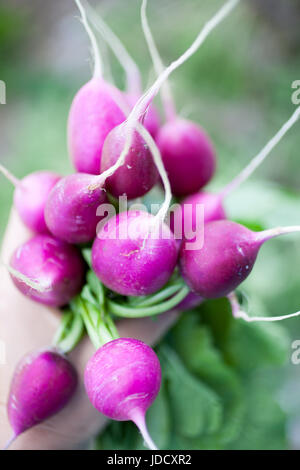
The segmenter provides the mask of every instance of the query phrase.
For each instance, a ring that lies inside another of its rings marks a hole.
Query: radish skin
[[[14,197],[14,205],[20,217],[25,225],[34,232],[39,233],[50,233],[45,222],[44,212],[47,198],[52,189],[61,178],[61,176],[51,171],[38,171],[30,174],[20,180],[7,170],[4,166],[0,164],[0,172],[15,186]]]
[[[94,60],[94,71],[92,79],[79,90],[74,99],[70,110],[67,129],[69,153],[73,164],[77,171],[87,173],[98,175],[100,171],[101,154],[104,141],[109,132],[117,125],[124,121],[125,116],[120,106],[123,101],[122,93],[115,87],[105,82],[102,77],[100,53],[95,36],[88,23],[85,10],[79,0],[75,0],[81,14],[82,22],[91,42],[92,49]]]
[[[84,375],[84,381],[87,394],[92,404],[99,412],[112,419],[119,421],[132,420],[140,430],[148,447],[153,450],[157,449],[149,435],[145,423],[145,413],[155,399],[159,391],[161,383],[161,370],[158,358],[152,349],[144,343],[138,340],[130,338],[119,338],[105,344],[95,352],[87,364]]]
[[[68,244],[49,235],[44,235],[40,234],[35,236],[31,239],[23,244],[15,250],[10,261],[10,275],[16,287],[25,295],[35,301],[54,307],[60,307],[66,305],[75,295],[79,293],[84,283],[85,273],[85,264],[79,250],[75,247]],[[44,289],[36,289],[34,283],[44,287]],[[18,274],[18,273],[24,276],[23,281]],[[27,278],[33,282],[26,283]]]
[[[69,243],[77,244],[92,241],[96,235],[96,228],[101,219],[97,214],[97,209],[100,205],[108,202],[106,193],[102,186],[97,186],[91,189],[91,185],[95,182],[95,176],[83,173],[77,173],[61,179],[52,190],[48,198],[45,209],[45,218],[48,229],[54,236]]]
[[[20,434],[47,419],[51,416],[59,412],[69,401],[75,392],[77,385],[77,374],[72,364],[59,351],[52,349],[33,352],[24,356],[17,366],[12,379],[7,407],[8,417],[13,430],[13,435],[6,447],[8,447]]]
[[[104,226],[95,240],[92,249],[92,265],[96,275],[110,289],[123,295],[140,296],[152,294],[161,288],[167,282],[175,268],[177,262],[178,250],[176,240],[166,224],[162,223],[159,227],[159,233],[151,231],[157,228],[157,221],[151,214],[141,211],[131,211],[121,213],[109,220]]]
[[[207,223],[204,228],[204,237],[205,241],[202,247],[198,249],[190,249],[192,241],[188,241],[184,241],[181,247],[180,254],[180,265],[181,273],[187,284],[193,292],[207,299],[224,297],[230,294],[248,277],[252,270],[261,246],[267,241],[271,239],[282,235],[296,232],[300,232],[300,226],[290,227],[282,227],[258,232],[254,232],[239,224],[228,220],[220,220]]]

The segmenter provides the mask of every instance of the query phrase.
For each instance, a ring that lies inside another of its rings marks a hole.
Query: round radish
[[[157,137],[157,144],[160,150],[164,164],[170,180],[172,192],[175,196],[185,196],[199,190],[209,182],[215,172],[216,162],[215,153],[211,141],[201,127],[190,121],[177,118],[168,122],[160,128]]]
[[[173,232],[179,235],[175,237],[179,239],[187,238],[190,233],[193,233],[202,228],[198,226],[204,221],[205,223],[226,218],[225,211],[222,202],[222,198],[218,195],[220,194],[201,191],[186,197],[170,216],[170,226]],[[202,208],[204,211],[204,220],[200,216],[200,212]]]
[[[152,294],[161,288],[169,279],[177,263],[178,248],[172,233],[166,224],[162,223],[157,227],[157,221],[153,215],[142,211],[122,212],[109,220],[104,226],[95,240],[92,249],[92,263],[95,273],[104,284],[112,290],[123,295],[139,296]],[[159,230],[153,230],[155,225]]]
[[[114,172],[115,173],[106,180],[106,188],[116,198],[124,194],[130,199],[134,199],[142,196],[150,190],[158,180],[158,172],[149,149],[145,142],[138,132],[134,131],[131,144],[130,149],[126,156],[124,164]],[[103,147],[101,163],[101,172],[103,172],[116,163],[124,147],[126,140],[126,125],[121,125],[114,128],[110,133],[106,139]]]
[[[18,273],[29,279],[34,283],[41,286],[41,289],[36,289],[30,284],[21,280],[19,275],[14,275],[13,271],[10,273],[14,283],[19,290],[31,299],[44,304],[55,307],[59,307],[68,303],[75,295],[79,293],[84,284],[85,272],[85,264],[79,250],[75,247],[68,244],[49,235],[38,234],[17,248],[12,257],[10,263],[10,267]]]
[[[68,147],[72,162],[77,171],[96,175],[100,174],[102,148],[106,137],[113,128],[121,123],[125,120],[125,115],[118,104],[124,100],[120,92],[114,87],[106,82],[100,77],[95,77],[81,88],[75,97],[71,107],[68,122]]]
[[[94,71],[92,79],[79,90],[74,99],[70,110],[68,122],[68,146],[71,159],[77,171],[87,173],[99,175],[100,171],[101,154],[104,141],[109,132],[117,125],[124,121],[125,116],[121,108],[124,101],[122,94],[116,87],[104,81],[102,77],[102,68],[100,52],[95,36],[88,22],[85,9],[79,0],[75,0],[81,15],[82,22],[91,42],[92,50],[94,58]]]
[[[259,251],[263,243],[272,238],[276,237],[285,233],[289,233],[300,230],[299,227],[289,227],[273,229],[260,232],[254,232],[239,224],[225,220],[211,222],[206,224],[204,230],[204,243],[202,247],[198,249],[192,249],[192,241],[184,241],[181,247],[180,256],[180,262],[181,272],[187,284],[192,291],[205,298],[216,298],[226,296],[235,290],[248,276],[252,269]]]
[[[106,194],[102,186],[94,183],[97,177],[83,173],[77,173],[63,178],[58,182],[49,195],[45,209],[45,218],[47,226],[51,233],[56,237],[67,242],[76,244],[89,242],[95,238],[97,224],[102,218],[97,215],[97,208],[102,204],[107,202]]]
[[[85,387],[90,401],[97,410],[109,418],[120,421],[132,420],[140,430],[148,446],[152,449],[156,448],[147,431],[145,423],[145,413],[155,399],[159,391],[161,382],[161,370],[159,361],[153,350],[146,344],[138,340],[130,338],[120,338],[107,343],[96,351],[87,364],[84,375]]]
[[[55,185],[61,178],[61,176],[51,171],[38,171],[30,174],[20,180],[7,170],[4,166],[0,164],[0,172],[15,186],[14,199],[14,206],[20,217],[26,226],[33,231],[39,233],[47,233],[49,232],[45,222],[44,213],[46,201],[50,192]]]
[[[28,429],[42,422],[61,410],[69,401],[74,394],[77,384],[77,374],[74,368],[67,358],[55,350],[39,350],[24,356],[17,366],[12,379],[7,408],[9,420],[14,432],[12,440]]]
[[[49,233],[45,221],[44,213],[46,201],[50,192],[55,185],[62,177],[50,171],[39,171],[28,175],[20,181],[20,183],[16,188],[14,195],[14,204],[18,213],[25,224],[32,230],[38,233]]]

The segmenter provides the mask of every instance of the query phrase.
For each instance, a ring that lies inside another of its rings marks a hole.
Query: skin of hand
[[[5,343],[5,359],[4,364],[0,364],[0,450],[4,446],[13,433],[7,418],[6,406],[11,379],[16,365],[23,355],[40,348],[51,346],[53,337],[60,320],[60,311],[56,310],[30,300],[18,291],[11,280],[6,267],[13,252],[17,247],[32,236],[30,232],[21,222],[16,212],[12,210],[2,246],[0,273],[0,341]],[[33,450],[87,448],[87,444],[92,437],[106,425],[107,419],[93,408],[86,395],[83,382],[83,371],[88,360],[95,350],[86,336],[73,352],[69,354],[69,358],[78,371],[79,383],[77,391],[67,406],[57,414],[43,423],[25,432],[14,441],[9,449],[16,450]],[[120,336],[137,338],[151,345],[155,344],[177,318],[178,312],[175,311],[162,315],[155,321],[151,318],[119,321],[117,325]]]

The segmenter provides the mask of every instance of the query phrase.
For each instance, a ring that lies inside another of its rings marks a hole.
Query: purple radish
[[[57,307],[65,305],[77,294],[78,294],[83,286],[85,277],[85,264],[79,250],[75,247],[53,237],[49,235],[38,234],[17,248],[11,259],[9,268],[12,279],[17,288],[25,295],[33,300],[50,306]],[[21,280],[24,275],[24,281]]]
[[[229,195],[245,181],[246,181],[270,153],[273,149],[282,139],[290,128],[296,123],[299,118],[300,112],[300,107],[298,107],[286,123],[280,129],[275,135],[264,147],[236,177],[218,193],[203,192],[203,191],[193,194],[184,199],[181,203],[181,207],[177,209],[171,214],[170,225],[173,231],[184,234],[184,228],[188,231],[192,228],[193,233],[195,230],[195,225],[197,209],[201,203],[204,207],[204,218],[205,222],[209,222],[226,218],[224,206],[224,199]]]
[[[113,128],[125,120],[125,115],[116,102],[122,102],[123,98],[113,86],[107,83],[101,77],[95,77],[80,89],[73,101],[68,120],[68,147],[72,162],[77,171],[96,175],[100,173],[102,148],[106,137]]]
[[[285,233],[291,233],[296,231],[300,231],[300,227],[289,227],[267,230],[259,232],[254,232],[239,224],[225,220],[220,220],[207,223],[204,229],[204,246],[200,249],[191,249],[192,241],[184,241],[181,247],[180,254],[180,263],[181,273],[187,284],[193,292],[205,298],[217,298],[226,296],[235,290],[249,275],[252,269],[258,254],[259,250],[264,242]]]
[[[47,226],[51,233],[56,237],[67,242],[76,244],[85,243],[91,241],[95,238],[97,225],[102,218],[97,215],[97,208],[102,204],[107,203],[107,197],[102,185],[97,183],[99,179],[95,176],[83,173],[77,173],[63,178],[58,182],[49,195],[45,209],[45,218]]]
[[[146,344],[138,340],[130,338],[119,338],[105,344],[95,352],[87,364],[84,376],[85,387],[89,398],[94,407],[101,413],[110,418],[119,421],[131,420],[137,425],[148,447],[155,451],[156,447],[148,433],[145,422],[145,413],[155,399],[159,391],[161,382],[161,370],[159,361],[153,350]]]
[[[14,373],[11,384],[7,408],[9,420],[14,433],[7,447],[23,432],[44,421],[60,411],[70,400],[76,390],[77,382],[77,375],[76,371],[70,362],[58,351],[53,349],[36,351],[24,356],[17,366]]]
[[[166,224],[157,222],[156,218],[151,214],[141,211],[131,211],[121,213],[109,220],[98,234],[98,238],[95,239],[92,249],[92,264],[97,277],[110,289],[122,295],[139,296],[152,294],[164,286],[170,277],[177,263],[178,249],[174,236]]]
[[[156,138],[158,147],[159,147],[164,165],[168,174],[173,194],[178,197],[188,195],[197,191],[207,184],[211,179],[214,174],[216,165],[216,159],[213,146],[209,138],[200,126],[190,121],[179,118],[177,118],[168,122],[160,128]]]
[[[105,82],[101,76],[101,67],[99,51],[96,40],[92,31],[88,24],[85,12],[80,2],[76,0],[77,5],[81,13],[83,23],[90,38],[94,54],[95,65],[93,78],[79,90],[73,101],[70,112],[68,122],[68,143],[69,151],[73,164],[77,171],[93,174],[100,174],[101,154],[104,141],[109,132],[117,125],[124,121],[125,116],[121,108],[124,99],[121,92],[113,86]]]
[[[174,195],[179,197],[188,195],[197,191],[207,184],[215,173],[216,161],[215,153],[212,142],[200,126],[190,121],[180,118],[176,116],[175,106],[171,91],[167,81],[162,85],[162,99],[167,120],[166,124],[160,128],[156,137],[157,143],[161,153],[163,162],[169,177],[172,191]],[[146,12],[147,0],[143,0],[141,12],[141,17],[144,34],[152,59],[157,75],[160,76],[163,72],[164,68],[147,20]]]
[[[204,208],[204,223],[227,218],[218,194],[201,191],[191,195],[185,198],[181,203],[170,215],[170,227],[173,232],[179,236],[175,238],[188,238],[189,233],[194,233],[199,227],[199,212],[202,207]]]
[[[142,196],[148,192],[155,184],[158,180],[158,172],[148,146],[138,132],[134,131],[132,138],[130,149],[126,156],[124,165],[117,169],[106,181],[106,188],[116,198],[124,194],[130,199],[134,199]],[[125,123],[119,126],[114,128],[110,133],[106,139],[103,147],[101,163],[101,172],[103,172],[116,163],[124,147],[127,136],[127,129]]]
[[[33,231],[39,233],[49,233],[48,229],[45,222],[44,211],[47,198],[50,192],[55,185],[61,178],[61,176],[51,171],[39,171],[29,174],[21,180],[19,180],[7,170],[4,166],[0,165],[0,171],[15,185],[14,200],[14,206],[20,217],[26,226]]]

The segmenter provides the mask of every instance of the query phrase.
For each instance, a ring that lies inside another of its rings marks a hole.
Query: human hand
[[[50,346],[61,316],[59,310],[54,309],[32,301],[21,294],[13,284],[6,268],[2,265],[0,269],[0,340],[4,342],[6,351],[6,357],[5,364],[0,364],[0,449],[4,446],[12,434],[6,411],[6,404],[8,396],[10,383],[16,364],[27,353],[33,350]],[[107,419],[93,408],[86,395],[83,382],[83,371],[88,360],[95,350],[86,336],[69,357],[79,374],[79,385],[75,395],[67,406],[60,412],[48,420],[20,435],[11,446],[12,450],[25,449],[35,450],[84,448],[89,439],[106,424]],[[120,336],[139,338],[149,344],[155,343],[173,323],[177,316],[176,312],[160,315],[158,321],[154,322],[151,318],[128,320],[122,320],[117,325]],[[1,260],[7,265],[14,250],[31,236],[30,231],[23,225],[15,211],[12,210],[3,243]]]

